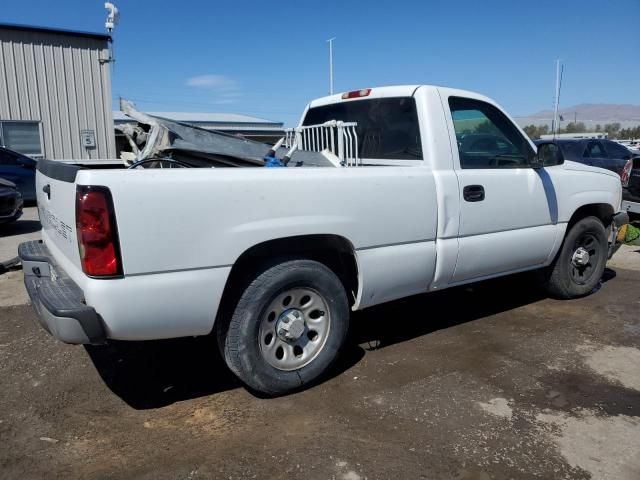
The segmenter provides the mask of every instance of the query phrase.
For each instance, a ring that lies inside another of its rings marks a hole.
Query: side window
[[[599,142],[589,142],[584,153],[584,157],[589,158],[606,158],[607,155],[602,146]]]
[[[529,143],[508,118],[494,106],[481,101],[458,97],[449,97],[449,103],[456,136],[461,168],[466,169],[484,169],[517,168],[528,167],[535,153]]]
[[[4,121],[0,123],[0,134],[1,132],[0,144],[9,149],[27,155],[42,156],[42,144],[40,134],[40,129],[39,122],[23,121]]]

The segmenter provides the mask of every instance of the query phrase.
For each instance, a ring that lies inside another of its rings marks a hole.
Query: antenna
[[[108,32],[112,32],[113,29],[119,20],[119,12],[117,8],[114,4],[110,2],[105,2],[104,6],[108,11],[107,18],[105,24],[105,26]]]

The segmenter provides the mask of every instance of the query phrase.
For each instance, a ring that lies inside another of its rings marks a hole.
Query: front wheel
[[[230,369],[250,388],[268,395],[280,395],[297,389],[319,378],[336,359],[347,335],[349,320],[349,307],[346,292],[339,278],[326,266],[316,261],[301,259],[283,262],[268,269],[255,277],[244,291],[228,324],[223,325],[219,337],[224,358]]]
[[[574,224],[567,233],[556,259],[543,273],[545,278],[545,286],[550,294],[558,298],[567,299],[580,297],[588,294],[594,290],[602,276],[606,265],[608,249],[608,242],[605,227],[597,217],[585,217]]]

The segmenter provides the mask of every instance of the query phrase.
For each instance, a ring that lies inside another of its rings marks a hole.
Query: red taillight
[[[369,95],[371,91],[370,87],[369,89],[365,89],[347,92],[343,93],[342,95],[342,99],[349,99],[365,97]]]
[[[122,272],[117,230],[112,200],[110,192],[106,187],[84,186],[78,186],[76,200],[76,221],[77,235],[83,271],[90,276],[104,277],[121,276]]]
[[[633,168],[633,160],[629,159],[626,163],[620,175],[623,187],[628,187],[632,170]]]

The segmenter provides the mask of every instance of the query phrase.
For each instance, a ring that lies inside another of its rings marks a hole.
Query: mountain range
[[[636,121],[640,124],[640,105],[622,104],[580,104],[574,106],[564,107],[559,110],[561,115],[565,118],[565,121],[572,121],[575,113],[579,120],[585,120],[606,122],[613,121]],[[553,110],[544,110],[527,116],[530,118],[553,118]]]
[[[634,127],[640,124],[640,105],[624,104],[585,104],[559,108],[559,113],[563,116],[562,124],[565,125],[576,118],[578,122],[583,122],[590,128],[598,124],[612,123],[617,122],[621,124],[622,128]],[[553,110],[549,109],[528,115],[516,117],[516,121],[521,125],[536,124],[534,125],[550,124],[554,114]]]

